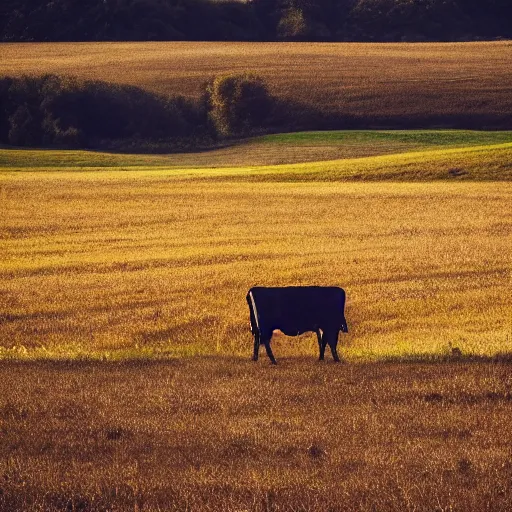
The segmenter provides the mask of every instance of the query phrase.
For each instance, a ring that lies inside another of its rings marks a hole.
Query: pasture
[[[1,75],[57,73],[134,85],[165,94],[176,94],[198,99],[204,89],[204,83],[215,75],[249,71],[260,75],[278,98],[298,102],[330,116],[340,117],[357,127],[362,123],[367,126],[444,127],[463,127],[510,126],[512,69],[511,41],[468,43],[398,43],[394,44],[376,43],[215,43],[180,42],[128,43],[36,43],[2,44]]]
[[[504,145],[512,143],[512,131],[428,130],[353,130],[338,131],[300,132],[269,135],[228,142],[222,147],[200,152],[159,155],[110,153],[89,151],[62,151],[58,150],[30,151],[23,149],[6,149],[0,152],[0,169],[5,171],[12,170],[81,170],[136,169],[177,169],[183,176],[182,169],[237,168],[239,173],[248,174],[248,167],[257,166],[259,175],[265,166],[272,166],[270,172],[276,173],[276,165],[320,162],[319,166],[326,166],[325,161],[350,160],[347,164],[352,169],[358,167],[354,159],[376,156],[393,155],[392,158],[382,160],[399,175],[402,164],[399,159],[416,158],[422,163],[417,177],[419,181],[428,179],[426,168],[432,171],[440,161],[449,166],[453,161],[454,154],[443,150],[460,150],[459,155],[478,156],[478,178],[508,180],[510,171],[506,152],[510,150]],[[489,172],[491,159],[498,163],[499,176],[494,176]],[[339,172],[342,162],[329,162],[329,166],[335,165]],[[471,158],[463,158],[462,165],[469,166]],[[359,179],[365,179],[369,169],[367,165],[365,172],[361,174]],[[295,167],[306,171],[311,169],[311,165]],[[498,159],[490,146],[498,146]],[[358,163],[369,162],[375,167],[375,160],[362,160]],[[446,178],[447,174],[442,172],[435,177]],[[437,152],[420,155],[415,153],[433,151]],[[409,173],[406,179],[413,179],[413,175]],[[346,178],[346,174],[337,173],[342,178]],[[476,178],[465,173],[465,177]]]
[[[268,136],[199,155],[128,155],[108,153],[4,150],[0,152],[1,249],[0,277],[0,510],[224,510],[228,511],[369,510],[509,510],[512,505],[511,399],[512,301],[510,290],[512,213],[512,139],[508,133],[422,131],[303,134]],[[313,284],[342,286],[347,292],[348,335],[340,335],[339,351],[346,364],[319,363],[315,335],[287,338],[276,333],[273,345],[279,364],[274,369],[263,354],[258,364],[250,361],[252,345],[245,294],[251,285]]]

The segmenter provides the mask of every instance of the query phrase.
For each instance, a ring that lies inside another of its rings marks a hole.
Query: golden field
[[[81,151],[1,150],[0,159],[0,511],[319,511],[506,511],[512,509],[512,378],[512,301],[510,290],[512,239],[512,136],[506,132],[335,132],[270,136],[195,155],[131,155]],[[316,336],[287,337],[275,333],[273,344],[278,366],[271,366],[264,353],[257,364],[251,361],[252,344],[245,293],[253,285],[313,284],[342,286],[346,291],[349,334],[340,334],[339,351],[346,363],[318,362]]]
[[[69,167],[73,163],[86,161],[86,152],[62,153],[63,167],[34,168],[39,158],[55,159],[55,152],[5,152],[0,180],[2,204],[2,320],[0,331],[2,357],[89,357],[112,358],[198,354],[248,355],[251,342],[245,293],[252,285],[322,284],[343,286],[347,291],[350,334],[342,337],[342,351],[348,360],[429,354],[446,355],[454,345],[467,355],[493,355],[512,350],[512,325],[510,285],[511,184],[512,144],[504,144],[424,151],[322,162],[246,167],[186,168],[134,164],[117,167]],[[277,353],[316,354],[314,336],[278,344]],[[121,158],[129,161],[129,156],[92,154],[90,162]]]
[[[0,74],[40,74],[51,73],[76,75],[83,78],[135,85],[157,92],[198,98],[203,93],[205,81],[219,74],[250,71],[263,77],[273,94],[281,98],[299,102],[331,115],[337,114],[378,127],[386,121],[422,125],[422,119],[439,126],[471,123],[475,126],[510,123],[509,117],[512,110],[512,43],[508,41],[467,43],[361,43],[218,43],[214,42],[74,43],[39,43],[1,44]]]

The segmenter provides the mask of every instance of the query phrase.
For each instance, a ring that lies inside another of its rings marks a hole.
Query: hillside
[[[176,176],[228,176],[267,180],[288,178],[300,180],[345,179],[397,179],[418,181],[451,178],[475,180],[497,179],[507,180],[512,178],[511,155],[512,132],[496,132],[449,130],[419,130],[389,131],[335,131],[287,133],[263,136],[232,142],[227,146],[207,151],[160,155],[130,154],[72,150],[35,150],[5,149],[0,152],[0,170],[49,171],[117,170],[173,170]]]
[[[72,44],[3,44],[0,74],[11,75],[54,73],[60,75],[74,75],[86,79],[133,85],[164,95],[183,95],[197,101],[204,92],[205,82],[215,76],[227,73],[249,71],[262,77],[274,96],[288,103],[293,123],[287,129],[396,128],[433,128],[512,129],[512,42],[487,43],[378,44],[234,43],[94,43]]]

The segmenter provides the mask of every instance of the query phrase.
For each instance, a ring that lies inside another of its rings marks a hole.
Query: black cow
[[[340,361],[337,351],[338,336],[339,331],[348,332],[346,320],[344,315],[345,297],[345,291],[338,287],[328,287],[306,286],[304,287],[284,287],[280,288],[254,287],[249,290],[246,298],[249,306],[250,314],[251,330],[254,336],[254,349],[253,360],[258,361],[260,343],[264,345],[268,356],[273,364],[277,364],[270,346],[273,331],[278,329],[288,336],[295,336],[310,331],[317,333],[320,355],[319,359],[324,360],[325,345],[329,344],[333,357],[336,362]]]

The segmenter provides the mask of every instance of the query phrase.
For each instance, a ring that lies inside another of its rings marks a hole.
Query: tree
[[[40,126],[38,126],[35,118],[27,105],[23,104],[18,107],[9,119],[10,127],[8,138],[10,144],[21,146],[32,146],[37,145],[40,141]]]
[[[261,126],[269,115],[272,107],[272,99],[262,79],[254,75],[249,74],[233,75],[218,76],[207,86],[206,95],[209,117],[219,135],[224,136],[244,135]]]
[[[278,24],[277,30],[277,34],[280,39],[289,40],[300,40],[307,36],[309,31],[306,19],[302,10],[297,8],[291,8],[284,11],[284,12]]]

